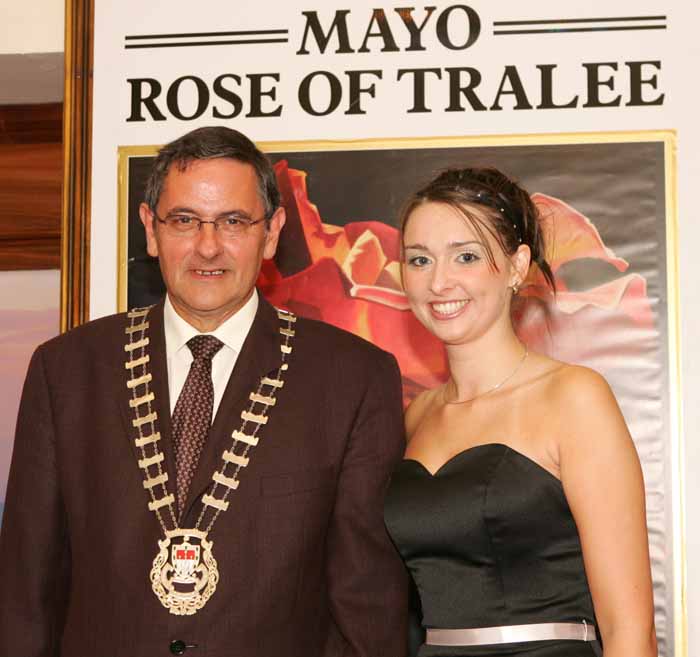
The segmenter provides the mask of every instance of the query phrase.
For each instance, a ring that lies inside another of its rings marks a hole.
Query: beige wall
[[[0,0],[0,54],[17,53],[62,52],[64,48],[64,0]]]

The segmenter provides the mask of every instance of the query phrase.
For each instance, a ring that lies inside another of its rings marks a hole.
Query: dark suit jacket
[[[138,466],[126,386],[124,314],[88,323],[41,346],[34,355],[23,391],[0,543],[0,657],[153,657],[170,655],[170,642],[179,639],[190,645],[186,657],[403,657],[405,649],[406,587],[404,569],[385,532],[382,517],[383,498],[390,471],[404,449],[399,373],[393,357],[359,338],[319,322],[299,319],[285,384],[240,478],[240,484],[210,535],[221,578],[216,591],[204,608],[189,618],[171,615],[153,594],[148,576],[162,533],[154,513],[147,509],[148,498]],[[211,477],[240,422],[240,413],[260,376],[275,370],[280,362],[278,323],[274,309],[261,298],[259,310],[226,389],[190,491],[182,526],[193,527]],[[175,479],[161,303],[150,312],[151,371],[171,493]]]

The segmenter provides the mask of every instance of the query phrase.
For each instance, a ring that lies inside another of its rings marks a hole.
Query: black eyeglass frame
[[[242,217],[236,217],[232,215],[218,218],[213,220],[205,220],[195,215],[188,215],[183,213],[170,217],[163,218],[159,217],[155,211],[151,210],[153,217],[160,223],[167,225],[175,223],[171,220],[175,220],[179,217],[186,216],[190,219],[197,225],[197,234],[200,231],[203,224],[213,224],[216,232],[228,219],[236,219],[243,228],[243,233],[252,227],[262,222],[268,221],[266,217],[256,220],[249,220]]]

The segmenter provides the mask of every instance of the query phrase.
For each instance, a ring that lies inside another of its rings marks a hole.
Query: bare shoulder
[[[589,413],[594,405],[597,411],[603,411],[609,406],[617,410],[617,403],[611,388],[605,378],[599,372],[584,366],[561,363],[552,372],[548,386],[551,399],[556,401],[561,408],[575,414],[582,412]]]
[[[587,409],[590,403],[605,401],[615,403],[615,399],[611,389],[604,377],[594,370],[583,366],[570,364],[539,353],[530,352],[530,375],[525,385],[529,385],[531,389],[539,390],[543,402],[550,408],[555,408],[559,411],[564,410],[575,412],[577,408]]]
[[[431,406],[440,387],[435,389],[426,390],[422,392],[412,400],[405,412],[405,423],[407,439],[409,441]]]
[[[562,423],[561,439],[568,439],[580,444],[590,445],[617,438],[627,442],[629,435],[625,422],[612,389],[604,377],[593,369],[577,365],[564,364],[553,371],[547,387],[549,403],[552,407],[556,408]]]

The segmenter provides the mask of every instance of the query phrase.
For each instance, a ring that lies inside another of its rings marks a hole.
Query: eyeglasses
[[[216,231],[226,238],[238,238],[244,236],[252,226],[265,221],[265,219],[252,220],[246,217],[238,215],[230,215],[219,217],[212,221],[205,221],[197,216],[185,214],[175,214],[162,219],[154,213],[153,215],[158,222],[164,224],[166,232],[175,236],[190,237],[197,235],[203,224],[213,224]]]

